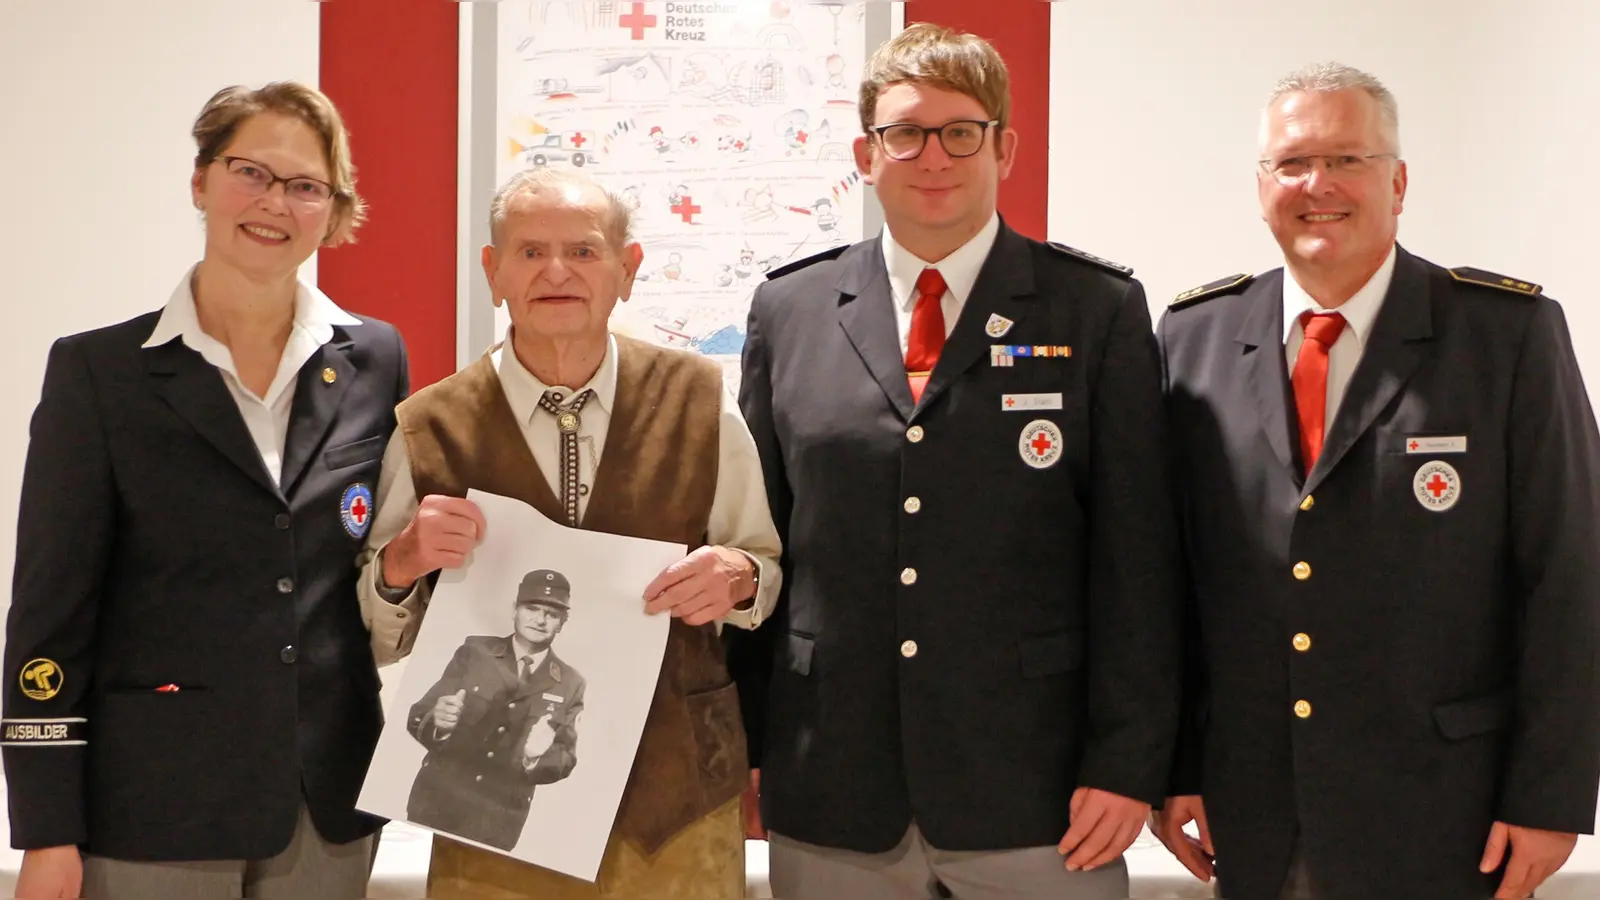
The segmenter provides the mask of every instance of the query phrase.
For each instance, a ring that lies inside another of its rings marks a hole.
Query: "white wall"
[[[1578,267],[1600,240],[1600,229],[1583,199],[1592,180],[1588,157],[1600,143],[1600,63],[1592,50],[1600,39],[1600,4],[1562,0],[1350,0],[1335,4],[1284,4],[1277,0],[1074,0],[1053,5],[1049,236],[1135,267],[1157,310],[1181,290],[1233,272],[1257,272],[1281,264],[1281,257],[1259,215],[1254,184],[1258,111],[1274,80],[1302,64],[1331,58],[1374,72],[1397,94],[1411,183],[1400,239],[1410,249],[1445,265],[1470,265],[1501,270],[1541,284],[1569,310],[1591,380],[1600,386],[1600,314],[1585,310],[1591,280]]]
[[[1463,99],[1460,82],[1469,67],[1459,50],[1473,10],[1492,0],[1352,0],[1336,4],[1283,4],[1277,0],[1074,0],[1053,5],[1049,236],[1134,267],[1157,309],[1182,290],[1227,274],[1259,271],[1279,264],[1279,251],[1259,217],[1255,185],[1259,109],[1276,78],[1305,63],[1332,58],[1376,73],[1399,95],[1403,142],[1414,175],[1401,233],[1407,246],[1424,253],[1449,244],[1457,188],[1447,176],[1458,168],[1455,142]]]
[[[1593,200],[1597,174],[1594,157],[1600,146],[1600,5],[1594,0],[1521,0],[1515,3],[1491,2],[1461,54],[1471,61],[1461,112],[1461,143],[1470,153],[1458,172],[1458,247],[1450,252],[1455,262],[1508,272],[1544,285],[1548,294],[1561,302],[1572,329],[1592,401],[1600,402],[1600,319],[1593,262],[1600,249],[1600,221]]]
[[[0,173],[4,173],[7,213],[0,240],[1,301],[6,308],[6,351],[0,366],[0,505],[0,612],[9,605],[17,504],[31,412],[36,403],[49,344],[59,336],[120,321],[159,307],[203,248],[202,230],[187,187],[195,148],[188,134],[194,118],[211,94],[228,84],[293,79],[315,84],[318,75],[319,5],[298,0],[263,0],[253,3],[212,0],[162,0],[158,3],[111,0],[16,0],[0,3]]]

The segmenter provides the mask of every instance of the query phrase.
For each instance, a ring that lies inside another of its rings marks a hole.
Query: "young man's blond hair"
[[[1005,63],[991,44],[979,36],[928,23],[916,23],[879,46],[867,63],[859,93],[858,104],[863,132],[874,127],[878,96],[893,84],[908,83],[931,86],[964,94],[977,100],[998,124],[998,131],[1008,127],[1010,110],[1009,77]]]

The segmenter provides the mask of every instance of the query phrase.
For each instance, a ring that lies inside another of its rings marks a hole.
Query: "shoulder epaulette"
[[[1067,256],[1092,264],[1124,277],[1131,277],[1134,269],[1096,256],[1058,242],[1049,241],[1048,246]]]
[[[1448,270],[1453,278],[1458,282],[1499,289],[1529,296],[1538,296],[1542,291],[1542,286],[1484,270],[1468,267],[1458,267]]]
[[[1254,276],[1242,273],[1224,277],[1180,293],[1169,302],[1169,308],[1177,309],[1213,297],[1234,292],[1248,285],[1254,280]]]
[[[852,245],[846,244],[841,244],[818,253],[783,265],[770,270],[766,274],[766,279],[771,280],[808,267],[816,263],[835,259],[844,253]]]

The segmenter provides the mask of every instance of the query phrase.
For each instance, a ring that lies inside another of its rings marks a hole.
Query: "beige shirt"
[[[321,347],[333,339],[335,325],[360,325],[360,320],[345,311],[314,286],[298,282],[293,323],[276,372],[265,396],[258,397],[241,383],[229,347],[201,330],[192,289],[192,267],[172,294],[144,348],[158,347],[178,338],[218,370],[237,407],[264,465],[274,484],[279,484],[298,371]]]
[[[916,282],[924,269],[930,267],[937,269],[945,280],[946,290],[940,302],[946,337],[951,333],[998,235],[999,219],[997,213],[992,215],[980,231],[960,247],[937,263],[929,263],[919,258],[898,243],[888,229],[884,228],[881,246],[891,288],[902,358],[907,349],[912,316],[917,299]]]
[[[1290,377],[1305,334],[1298,318],[1307,310],[1317,313],[1338,312],[1346,319],[1346,325],[1330,349],[1324,427],[1335,420],[1337,411],[1362,354],[1391,283],[1397,259],[1397,251],[1392,247],[1389,256],[1364,286],[1347,301],[1335,309],[1324,309],[1314,301],[1286,269],[1283,288],[1285,353]]]
[[[759,570],[759,586],[752,609],[732,610],[721,622],[752,630],[774,609],[782,579],[779,559],[783,550],[767,501],[759,457],[752,437],[735,401],[725,388],[719,427],[718,476],[707,528],[709,544],[734,548],[751,558]],[[403,601],[391,604],[378,592],[379,551],[408,525],[419,505],[404,441],[397,430],[387,445],[376,497],[377,513],[360,560],[362,571],[358,589],[364,617],[372,633],[374,651],[380,664],[396,661],[408,654],[429,599],[427,582],[420,579]],[[504,345],[492,356],[504,393],[531,452],[554,495],[560,499],[560,435],[554,416],[538,407],[539,398],[552,386],[541,383],[515,356],[508,331]],[[596,392],[581,410],[579,432],[580,485],[592,486],[599,467],[617,390],[617,343],[609,338],[605,358],[589,382],[573,391],[561,386],[569,397],[587,388]],[[587,510],[588,490],[579,492],[579,522]]]

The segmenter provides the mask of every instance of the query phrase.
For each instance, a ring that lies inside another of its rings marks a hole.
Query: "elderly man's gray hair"
[[[1291,93],[1329,93],[1347,90],[1363,90],[1379,104],[1383,136],[1390,146],[1385,149],[1396,154],[1400,153],[1398,104],[1394,95],[1379,79],[1368,73],[1337,62],[1324,62],[1307,66],[1280,79],[1273,88],[1264,106],[1262,132],[1265,139],[1266,112],[1281,98]]]
[[[497,247],[500,242],[500,233],[511,203],[521,194],[544,189],[570,187],[600,192],[605,202],[605,216],[604,227],[607,239],[614,249],[619,250],[632,241],[632,206],[618,194],[586,176],[569,170],[552,167],[540,167],[521,171],[510,177],[497,191],[491,204],[490,213],[491,240]]]

